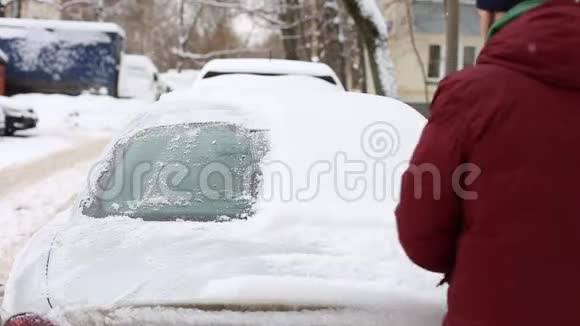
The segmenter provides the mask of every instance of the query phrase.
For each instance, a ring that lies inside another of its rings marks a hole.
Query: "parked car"
[[[6,95],[21,93],[61,93],[75,95],[88,91],[94,93],[117,96],[119,69],[124,39],[124,32],[118,25],[111,23],[29,19],[0,18],[0,48],[9,58],[6,71],[7,80]]]
[[[142,55],[124,54],[122,58],[118,96],[122,98],[135,98],[147,100],[156,100],[168,89],[160,79],[158,69],[149,57]]]
[[[5,114],[5,124],[4,135],[8,136],[13,135],[16,131],[30,129],[36,127],[39,119],[33,108],[21,105],[5,97],[0,96],[0,110]]]
[[[346,93],[334,85],[320,79],[307,76],[296,75],[272,76],[233,74],[227,74],[206,79],[199,80],[192,89],[188,90],[189,94],[198,98],[220,100],[224,98],[233,98],[235,102],[241,102],[241,105],[249,105],[249,103],[253,103],[258,106],[264,102],[264,98],[272,98],[281,93],[285,96],[291,96],[290,93],[294,93],[298,94],[302,93],[311,94],[317,98],[317,94],[328,96],[336,95],[336,93]],[[165,94],[164,97],[171,98],[174,96],[180,97],[180,92]]]
[[[325,81],[335,86],[341,90],[345,90],[344,86],[333,70],[327,64],[310,62],[289,60],[273,59],[214,59],[207,63],[202,69],[198,76],[197,82],[214,77],[219,76],[235,74],[270,76],[282,76],[293,75],[314,77]]]
[[[334,173],[323,176],[315,186],[302,191],[313,165],[329,163],[345,155],[355,163],[374,167],[356,176],[377,180],[372,171],[385,153],[396,162],[408,160],[426,119],[404,104],[389,98],[343,92],[318,92],[320,80],[306,77],[253,77],[271,82],[272,91],[263,94],[240,90],[218,98],[175,92],[155,103],[153,109],[138,117],[91,170],[87,185],[70,215],[62,215],[36,233],[14,263],[6,286],[2,310],[6,326],[27,325],[322,325],[425,325],[438,322],[444,314],[442,302],[426,299],[435,287],[422,280],[397,246],[394,219],[388,212],[396,205],[391,199],[376,200],[370,191],[355,200],[344,200],[336,190]],[[361,139],[377,121],[398,127],[391,137],[398,140],[382,154],[380,148],[361,149]],[[276,182],[282,174],[281,188],[292,187],[288,201]],[[412,292],[414,284],[429,284]],[[304,88],[284,89],[293,84]]]

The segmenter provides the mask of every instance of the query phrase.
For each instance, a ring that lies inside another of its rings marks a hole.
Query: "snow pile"
[[[183,70],[180,72],[173,69],[160,74],[160,80],[173,90],[184,90],[191,89],[197,78],[199,74],[199,70]]]

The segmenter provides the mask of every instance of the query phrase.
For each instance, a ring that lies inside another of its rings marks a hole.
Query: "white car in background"
[[[214,59],[207,63],[202,69],[194,86],[203,80],[213,78],[217,76],[240,74],[245,75],[274,76],[306,76],[316,78],[324,81],[335,86],[336,88],[344,91],[345,89],[342,83],[333,70],[328,65],[321,63],[275,59]]]
[[[205,98],[191,92],[170,94],[154,104],[154,108],[138,117],[91,171],[88,183],[71,213],[60,217],[36,233],[15,261],[6,285],[2,313],[7,326],[24,325],[53,326],[100,325],[319,325],[378,325],[401,326],[438,324],[444,315],[444,292],[435,289],[437,276],[424,275],[411,265],[398,245],[393,211],[397,201],[389,196],[376,198],[375,181],[387,179],[386,187],[396,193],[401,169],[411,154],[426,120],[409,106],[389,98],[343,92],[319,92],[322,81],[305,77],[274,77],[230,76],[232,82],[242,82],[239,92],[226,92],[230,85],[205,85],[205,90],[214,92]],[[358,177],[373,185],[360,195],[350,193],[352,184],[335,176],[346,167],[334,161],[346,159],[357,163]],[[261,95],[246,86],[268,81],[272,90]],[[378,163],[391,173],[378,177],[375,173]],[[360,172],[360,163],[368,168]]]
[[[157,68],[150,58],[143,55],[127,54],[123,54],[121,62],[121,67],[119,79],[118,93],[120,98],[134,98],[152,101],[157,100],[165,91],[163,83],[159,78],[159,73]]]

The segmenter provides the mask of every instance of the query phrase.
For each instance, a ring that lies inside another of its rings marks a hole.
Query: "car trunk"
[[[353,307],[338,307],[307,305],[280,305],[258,304],[237,305],[225,304],[209,304],[207,305],[135,306],[112,309],[101,309],[54,312],[52,319],[56,325],[86,325],[131,326],[135,325],[160,326],[176,325],[185,326],[199,326],[220,325],[227,326],[275,326],[299,326],[368,325],[421,325],[438,320],[434,317],[426,318],[420,314],[403,313],[396,311],[389,312],[385,310]]]

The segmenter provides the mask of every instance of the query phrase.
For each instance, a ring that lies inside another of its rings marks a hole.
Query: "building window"
[[[428,69],[428,78],[437,79],[441,77],[441,69],[442,59],[441,61],[442,56],[441,45],[431,45],[429,46]]]
[[[463,66],[464,68],[473,66],[475,65],[476,57],[476,48],[472,46],[466,46],[464,47],[463,48]]]

